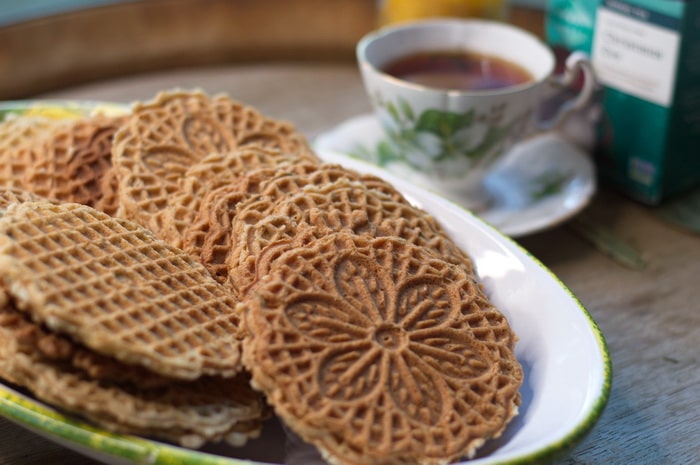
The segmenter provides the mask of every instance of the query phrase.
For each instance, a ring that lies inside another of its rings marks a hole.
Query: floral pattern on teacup
[[[497,159],[525,133],[532,118],[532,111],[526,111],[507,120],[508,109],[505,102],[493,106],[487,112],[479,113],[473,108],[461,113],[434,109],[426,109],[420,112],[415,111],[408,101],[400,98],[395,102],[384,100],[378,92],[374,98],[378,106],[384,110],[385,116],[383,123],[388,137],[387,142],[379,147],[377,159],[371,161],[383,166],[396,161],[402,161],[417,170],[439,172],[451,177],[462,174],[477,167],[484,168]]]

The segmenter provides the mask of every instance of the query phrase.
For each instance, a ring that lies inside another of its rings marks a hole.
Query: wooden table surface
[[[700,237],[665,223],[651,210],[603,187],[583,214],[616,237],[637,249],[648,264],[640,269],[627,267],[614,260],[587,241],[571,223],[518,239],[519,243],[552,270],[578,297],[590,312],[606,337],[612,357],[613,387],[607,407],[593,430],[572,452],[557,461],[561,464],[685,464],[700,463],[700,305]],[[370,110],[355,64],[351,62],[290,61],[222,65],[146,73],[90,83],[40,94],[35,97],[94,99],[128,102],[139,99],[149,99],[159,90],[175,87],[199,87],[208,92],[226,92],[271,116],[290,120],[312,137],[353,116]],[[0,464],[94,464],[93,460],[61,447],[0,418]],[[516,16],[515,21],[525,21],[535,30],[541,23],[530,23],[526,16]]]

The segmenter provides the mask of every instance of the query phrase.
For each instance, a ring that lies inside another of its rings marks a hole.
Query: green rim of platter
[[[137,437],[114,434],[62,414],[33,399],[26,397],[0,382],[0,414],[12,421],[42,435],[62,440],[65,446],[80,452],[98,453],[103,457],[117,458],[135,463],[162,465],[186,464],[191,465],[249,465],[262,463],[254,461],[221,456],[185,449],[171,445]],[[489,226],[498,234],[524,253],[548,274],[571,297],[585,317],[597,342],[603,365],[603,382],[595,402],[585,417],[564,438],[527,455],[509,460],[490,462],[490,465],[515,465],[540,464],[551,461],[570,450],[591,430],[601,415],[610,396],[612,381],[612,365],[609,350],[603,334],[588,311],[575,295],[557,276],[535,257],[513,240],[500,234],[497,229]],[[111,102],[59,100],[0,101],[0,122],[10,113],[23,114],[29,112],[37,115],[60,118],[78,117],[97,111],[116,114],[124,113],[129,105]],[[465,210],[471,217],[475,215]],[[463,210],[459,205],[449,202]]]
[[[545,265],[537,258],[510,237],[501,234],[504,238],[526,255],[552,278],[571,298],[585,317],[596,340],[602,361],[603,375],[601,389],[594,403],[587,414],[568,435],[556,442],[552,443],[533,453],[516,458],[518,459],[492,462],[488,465],[541,465],[545,463],[550,463],[573,449],[591,430],[602,414],[610,397],[613,376],[611,355],[605,338],[600,328],[588,310],[570,288],[565,284]],[[500,234],[497,228],[487,224],[491,229]],[[457,208],[463,208],[456,204]],[[472,212],[466,212],[473,216]]]

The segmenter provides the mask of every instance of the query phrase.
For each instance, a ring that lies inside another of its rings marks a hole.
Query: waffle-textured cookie
[[[273,202],[283,198],[290,194],[295,193],[307,186],[323,186],[341,180],[362,182],[367,188],[376,190],[385,194],[399,202],[408,203],[400,193],[389,183],[378,177],[368,174],[361,174],[355,171],[336,164],[323,163],[311,164],[294,165],[290,170],[281,170],[273,176],[260,176],[253,172],[241,180],[241,189],[253,194],[269,197]]]
[[[298,154],[289,154],[276,149],[253,144],[244,146],[231,152],[209,154],[188,168],[183,177],[179,180],[178,187],[168,202],[168,206],[155,215],[156,226],[152,228],[157,235],[173,245],[181,248],[184,237],[194,222],[203,199],[209,192],[221,187],[236,186],[248,173],[264,171],[271,176],[286,165],[297,166],[315,162],[307,158],[314,155],[309,153]]]
[[[277,182],[281,178],[295,178],[304,179],[318,170],[320,165],[312,160],[275,153],[269,157],[261,147],[251,147],[238,151],[245,157],[242,163],[234,160],[240,156],[236,153],[224,156],[206,157],[215,160],[219,159],[233,165],[231,169],[221,169],[221,163],[213,163],[216,167],[208,169],[205,164],[207,158],[193,167],[184,178],[179,194],[175,196],[171,204],[161,215],[162,221],[159,227],[164,231],[163,238],[170,243],[183,248],[201,261],[219,282],[228,282],[227,256],[232,246],[231,226],[239,204],[243,203],[269,183]],[[289,185],[290,191],[299,189],[302,181],[296,181]],[[275,187],[277,198],[282,196],[280,187]],[[234,163],[226,161],[233,158]]]
[[[338,232],[282,254],[253,294],[243,303],[248,336],[244,343],[244,363],[251,372],[254,387],[262,390],[277,413],[302,439],[316,446],[331,464],[399,463],[428,465],[445,464],[458,458],[471,456],[487,439],[498,437],[517,410],[522,371],[513,353],[515,338],[504,316],[488,301],[472,275],[424,250],[395,237],[374,238]]]
[[[157,373],[176,378],[193,379],[203,375],[232,376],[240,370],[240,342],[239,319],[231,293],[212,279],[204,267],[186,253],[155,238],[151,232],[129,221],[117,219],[89,207],[76,204],[51,204],[43,202],[27,202],[10,206],[0,220],[0,275],[6,291],[19,308],[54,331],[64,333],[92,350],[127,363],[142,365]]]
[[[106,213],[112,216],[116,216],[119,209],[119,199],[118,195],[119,181],[117,170],[112,165],[103,175],[99,181],[98,189],[101,195],[94,204],[94,208],[98,210]]]
[[[119,194],[120,206],[119,215],[150,227],[153,215],[166,207],[171,196],[178,191],[178,181],[191,166],[209,154],[231,152],[243,146],[254,144],[292,154],[312,152],[303,136],[290,124],[266,118],[257,111],[223,95],[211,97],[201,92],[174,91],[161,93],[151,102],[135,104],[125,124],[115,135],[113,157],[119,173]]]
[[[232,236],[232,223],[237,211],[237,206],[249,198],[248,194],[241,191],[234,185],[220,187],[208,193],[204,198],[200,209],[185,234],[182,245],[183,249],[201,262],[216,280],[222,283],[227,283],[229,278],[228,257],[232,244],[239,239]]]
[[[463,267],[470,272],[473,268],[470,258],[449,239],[437,222],[425,212],[380,190],[371,188],[362,182],[341,178],[334,182],[317,186],[307,185],[295,193],[279,199],[273,196],[261,195],[241,203],[232,224],[232,246],[227,263],[230,285],[242,295],[246,294],[259,278],[267,273],[270,261],[286,249],[304,246],[305,241],[332,232],[344,230],[372,236],[396,236],[414,244],[425,247],[444,259]],[[312,226],[316,232],[303,229],[300,235],[300,226]]]
[[[151,436],[175,442],[188,447],[199,447],[206,441],[226,440],[238,446],[258,434],[264,407],[262,398],[250,389],[248,377],[242,374],[230,379],[207,377],[188,382],[170,381],[154,387],[142,384],[138,377],[126,380],[120,375],[119,383],[94,377],[72,364],[70,355],[59,356],[61,351],[69,353],[80,349],[68,340],[52,334],[29,320],[27,316],[7,304],[0,308],[0,376],[29,390],[41,400],[79,415],[115,432]],[[130,367],[122,365],[122,369],[129,371]],[[52,345],[64,347],[58,350]]]
[[[121,384],[130,383],[143,388],[151,388],[163,386],[172,383],[173,379],[154,373],[139,365],[129,365],[119,362],[114,358],[105,356],[92,351],[76,343],[68,337],[49,331],[30,320],[30,316],[17,310],[12,302],[0,307],[0,324],[7,323],[5,331],[14,330],[14,336],[8,339],[17,346],[14,350],[26,353],[31,353],[47,362],[54,363],[71,371],[79,371],[85,374],[90,378],[98,381]]]
[[[309,176],[316,172],[324,165],[319,163],[304,161],[299,162],[283,164],[273,167],[263,167],[246,173],[237,181],[237,186],[240,191],[252,195],[272,195],[272,192],[264,193],[261,191],[269,185],[276,185],[281,181],[280,189],[272,188],[280,194],[275,197],[282,197],[288,193],[296,191],[303,185],[307,185]],[[287,179],[291,180],[288,184]]]
[[[54,130],[69,123],[63,120],[35,116],[17,115],[11,115],[0,123],[0,186],[20,188],[27,190],[34,191],[33,187],[28,181],[27,177],[29,173],[43,158],[43,153],[37,151],[36,149],[44,138],[50,137]]]
[[[4,153],[15,149],[22,148],[34,142],[36,138],[48,134],[47,130],[64,123],[60,120],[34,115],[11,114],[0,117],[0,153]]]
[[[113,203],[109,176],[112,166],[112,140],[114,134],[124,120],[122,116],[113,116],[97,115],[78,119],[69,120],[51,132],[49,136],[38,139],[32,146],[37,156],[35,163],[29,168],[26,176],[25,187],[47,198],[65,202],[79,203],[104,209],[107,213],[113,214],[117,211]]]
[[[322,164],[318,165],[305,165],[295,166],[293,170],[280,172],[273,178],[258,180],[255,172],[248,175],[257,180],[253,182],[242,179],[241,184],[245,186],[246,191],[257,194],[251,196],[250,200],[240,206],[237,216],[237,223],[246,224],[252,224],[266,217],[280,202],[288,197],[301,191],[310,191],[315,188],[321,188],[327,191],[334,189],[327,186],[351,183],[361,183],[366,190],[371,190],[388,197],[396,203],[403,205],[410,205],[402,195],[392,185],[381,179],[372,175],[364,175],[335,164]]]
[[[297,190],[303,185],[302,181],[285,182],[286,190],[277,184],[281,178],[306,179],[310,174],[318,171],[319,165],[310,161],[290,159],[286,162],[281,162],[274,166],[261,167],[250,171],[241,171],[235,182],[224,182],[220,179],[208,179],[204,182],[198,182],[199,177],[185,178],[192,181],[188,185],[201,187],[196,189],[188,188],[182,190],[183,194],[174,201],[181,207],[172,206],[167,213],[178,212],[170,218],[168,225],[177,225],[178,232],[166,235],[166,240],[183,248],[201,261],[218,281],[228,282],[228,272],[227,257],[232,247],[232,241],[238,241],[232,234],[232,223],[238,212],[238,206],[257,194],[269,197],[271,192],[260,194],[260,190],[270,183],[274,184],[274,198],[281,198],[287,193]],[[198,208],[192,215],[193,207]],[[174,239],[177,234],[180,239]],[[196,192],[196,195],[187,193]]]
[[[228,215],[232,223],[213,225],[223,215],[207,215],[203,208],[200,212],[198,224],[206,226],[206,231],[219,231],[223,228],[231,230],[228,236],[233,238],[232,243],[228,245],[223,242],[224,236],[219,233],[215,239],[207,238],[201,227],[190,232],[189,250],[205,255],[208,251],[196,249],[197,244],[216,243],[217,256],[223,258],[224,252],[236,255],[226,259],[227,264],[217,266],[217,274],[222,276],[228,267],[231,275],[229,281],[236,290],[245,290],[250,283],[250,266],[257,255],[252,257],[238,247],[245,247],[251,243],[242,244],[239,238],[244,237],[250,238],[251,231],[243,231],[245,225],[260,221],[268,223],[262,228],[268,228],[270,220],[281,226],[286,220],[269,218],[274,206],[288,197],[306,188],[332,185],[337,182],[360,182],[367,188],[389,196],[393,201],[410,206],[405,198],[389,183],[373,175],[362,174],[335,164],[317,163],[297,163],[285,169],[272,170],[264,169],[251,172],[239,181],[238,190],[251,194],[248,199],[242,199],[238,195],[235,203],[237,210]],[[284,227],[286,239],[293,233],[296,222],[292,221],[293,228]],[[241,269],[240,260],[246,262]],[[247,256],[239,258],[242,254]]]
[[[0,217],[4,214],[5,211],[10,205],[19,203],[48,200],[39,195],[21,188],[7,187],[0,187]]]

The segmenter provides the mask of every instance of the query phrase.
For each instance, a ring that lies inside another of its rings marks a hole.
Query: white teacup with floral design
[[[436,19],[406,23],[382,28],[363,37],[357,45],[357,57],[365,86],[376,114],[386,134],[389,145],[385,146],[375,161],[393,170],[406,168],[430,181],[431,187],[475,210],[483,209],[489,200],[482,182],[492,164],[515,144],[534,133],[552,129],[568,114],[587,105],[595,89],[595,77],[586,56],[575,54],[567,62],[567,68],[561,76],[555,73],[556,60],[552,50],[535,36],[517,27],[501,22],[471,19]],[[430,87],[396,77],[385,72],[386,66],[397,59],[421,52],[454,51],[460,50],[499,58],[523,67],[533,77],[527,82],[489,90],[455,90]],[[581,73],[583,84],[575,97],[559,108],[557,114],[543,121],[537,112],[545,100],[571,85]]]

